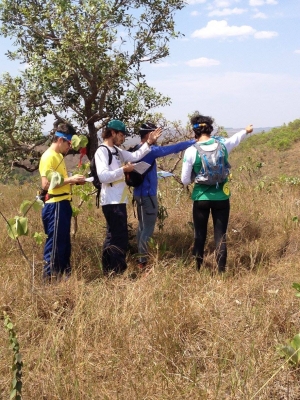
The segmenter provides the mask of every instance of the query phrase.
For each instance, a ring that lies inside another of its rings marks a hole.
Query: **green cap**
[[[126,136],[129,136],[129,133],[127,132],[125,124],[122,121],[118,120],[111,120],[106,127],[114,130],[123,132]]]

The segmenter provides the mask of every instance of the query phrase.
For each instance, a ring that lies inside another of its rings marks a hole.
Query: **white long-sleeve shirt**
[[[130,152],[117,147],[105,146],[112,152],[112,161],[109,166],[109,154],[107,149],[102,146],[98,148],[95,154],[95,159],[97,174],[102,185],[100,197],[100,202],[101,206],[109,204],[127,203],[127,194],[128,188],[125,182],[122,164],[126,162],[136,162],[151,151],[150,146],[146,143],[134,152]],[[117,154],[115,154],[117,148]]]
[[[192,146],[185,151],[184,159],[182,166],[181,180],[184,185],[187,185],[191,183],[192,171],[194,163],[196,159],[197,151],[196,147]],[[225,146],[227,150],[228,154],[236,147],[240,144],[241,141],[245,138],[247,134],[245,128],[235,134],[229,138],[223,138],[222,142]]]

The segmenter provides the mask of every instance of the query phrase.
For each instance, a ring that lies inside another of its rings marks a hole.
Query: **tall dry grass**
[[[151,249],[151,273],[133,279],[135,242],[133,237],[128,258],[128,272],[123,276],[111,279],[103,278],[101,270],[101,247],[106,227],[100,209],[83,209],[79,219],[79,229],[73,243],[72,263],[74,275],[66,282],[46,285],[41,281],[42,261],[42,248],[35,244],[31,237],[20,238],[22,245],[35,270],[22,258],[16,243],[6,236],[4,220],[0,224],[1,237],[0,242],[1,267],[0,272],[0,305],[10,316],[16,327],[24,361],[23,398],[32,400],[77,399],[145,399],[149,400],[188,399],[244,399],[300,399],[299,371],[290,367],[277,353],[276,346],[300,331],[300,304],[291,287],[292,283],[299,280],[299,222],[300,187],[281,183],[278,178],[282,170],[274,161],[278,153],[261,154],[255,148],[250,155],[254,161],[264,161],[264,168],[257,169],[247,164],[248,151],[246,155],[237,150],[230,159],[233,166],[231,213],[228,235],[228,272],[221,277],[215,273],[213,234],[210,222],[204,265],[200,272],[196,272],[190,252],[193,238],[191,210],[192,205],[188,195],[173,179],[160,182],[163,201],[169,214],[162,232],[156,231]],[[16,216],[21,200],[34,198],[35,185],[20,186],[0,186],[0,210],[8,217]],[[0,339],[0,396],[4,399],[8,398],[11,378],[11,351],[8,347],[7,334],[3,327]],[[31,212],[30,223],[32,232],[42,230],[40,215]],[[137,223],[129,204],[129,221],[135,230]],[[298,174],[296,169],[289,174]]]

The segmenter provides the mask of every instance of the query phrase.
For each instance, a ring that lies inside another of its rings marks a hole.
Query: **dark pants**
[[[45,233],[47,237],[44,249],[44,259],[45,263],[44,270],[44,276],[48,276],[60,274],[65,274],[69,275],[71,271],[70,261],[71,251],[71,241],[70,234],[72,211],[71,205],[69,200],[64,200],[54,203],[46,203],[42,211],[42,219]]]
[[[193,253],[196,257],[198,270],[203,262],[204,248],[207,235],[207,227],[210,211],[212,214],[214,230],[214,237],[216,249],[216,259],[219,272],[225,271],[227,256],[226,233],[228,224],[230,209],[230,205],[229,200],[213,201],[194,201],[193,208],[193,216],[195,235]]]
[[[102,210],[106,220],[107,225],[106,232],[106,237],[103,246],[102,263],[103,269],[103,273],[107,274],[111,272],[122,273],[127,269],[126,258],[126,254],[128,246],[128,236],[127,215],[126,204],[110,204],[102,206]]]

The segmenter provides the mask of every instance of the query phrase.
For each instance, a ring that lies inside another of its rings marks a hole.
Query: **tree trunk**
[[[99,145],[98,142],[97,130],[93,122],[92,124],[88,124],[88,132],[89,130],[88,137],[89,141],[87,147],[87,156],[89,160],[91,160],[95,153]]]

